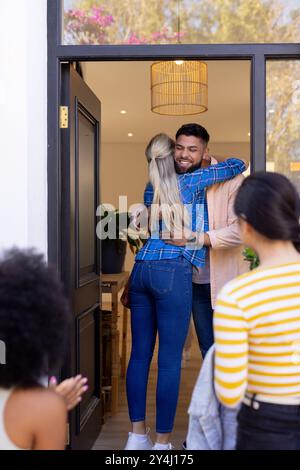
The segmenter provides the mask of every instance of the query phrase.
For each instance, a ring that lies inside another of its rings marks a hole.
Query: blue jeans
[[[210,284],[199,284],[193,283],[193,303],[192,307],[194,323],[199,345],[203,360],[207,352],[214,342],[213,327],[213,310],[211,304],[211,299]]]
[[[156,396],[156,431],[160,433],[168,433],[172,431],[175,417],[179,391],[181,368],[181,357],[190,322],[192,302],[192,264],[182,257],[170,260],[144,261],[136,261],[131,277],[129,294],[131,306],[132,351],[127,372],[126,386],[130,420],[133,422],[144,421],[146,414],[146,400],[148,376],[156,340],[157,332],[159,337],[158,365],[158,374]]]

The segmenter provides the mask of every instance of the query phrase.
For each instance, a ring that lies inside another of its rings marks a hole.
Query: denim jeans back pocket
[[[164,266],[160,264],[156,266],[153,262],[149,268],[149,274],[150,286],[153,291],[157,294],[166,294],[171,292],[173,288],[174,283],[175,267],[168,266]]]

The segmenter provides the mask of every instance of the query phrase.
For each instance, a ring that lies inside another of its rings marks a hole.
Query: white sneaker
[[[141,439],[140,435],[130,432],[128,434],[128,439],[125,447],[124,450],[152,450],[153,444],[149,436],[149,432],[150,430],[148,429],[144,439]]]
[[[174,450],[174,446],[170,443],[168,443],[166,448],[165,449],[161,449],[161,444],[157,443],[155,443],[155,444],[152,448],[152,450],[163,451]]]

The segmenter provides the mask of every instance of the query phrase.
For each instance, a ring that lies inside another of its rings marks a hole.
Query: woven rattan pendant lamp
[[[151,110],[156,113],[166,115],[187,115],[198,114],[207,111],[208,107],[207,64],[199,61],[179,61],[168,61],[156,62],[151,65]]]
[[[194,60],[175,60],[173,61],[166,61],[156,62],[151,65],[151,111],[158,114],[178,116],[179,115],[186,115],[199,114],[208,110],[208,89],[207,64],[203,62]],[[178,43],[180,43],[180,0],[178,0]]]

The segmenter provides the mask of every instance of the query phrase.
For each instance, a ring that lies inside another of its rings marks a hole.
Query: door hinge
[[[60,106],[60,127],[61,129],[70,127],[69,126],[69,110],[68,106]]]
[[[70,445],[70,425],[71,424],[67,423],[66,428],[66,446]]]

